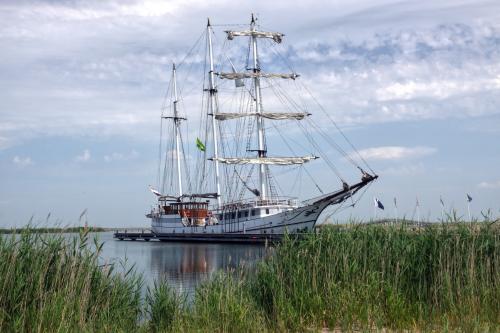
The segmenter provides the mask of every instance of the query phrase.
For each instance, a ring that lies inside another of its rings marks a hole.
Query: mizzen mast
[[[174,127],[175,141],[176,151],[177,169],[179,198],[183,196],[182,184],[181,163],[180,158],[180,132],[179,127],[181,119],[179,117],[177,103],[178,105],[178,97],[176,77],[176,68],[174,62],[173,67],[173,82],[174,98],[173,105],[174,117],[173,116],[174,123]]]
[[[178,95],[176,77],[176,67],[174,62],[172,69],[172,77],[174,98],[173,103],[173,116],[162,116],[163,119],[173,119],[173,125],[175,141],[175,155],[176,163],[178,186],[178,196],[181,197],[183,196],[182,178],[181,163],[181,138],[180,125],[182,120],[187,120],[183,117],[180,117],[178,108],[178,104],[179,100]]]

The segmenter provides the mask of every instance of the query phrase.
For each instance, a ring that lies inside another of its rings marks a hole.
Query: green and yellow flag
[[[196,140],[196,145],[199,150],[205,152],[206,148],[202,141],[198,138]]]

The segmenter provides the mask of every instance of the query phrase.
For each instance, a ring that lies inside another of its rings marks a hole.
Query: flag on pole
[[[203,152],[205,152],[206,148],[202,141],[198,138],[196,140],[196,145],[199,150]]]
[[[374,198],[374,201],[375,207],[380,209],[384,210],[384,207],[380,200],[376,198]]]
[[[85,208],[80,215],[79,220],[80,220],[85,216],[87,212],[87,208]]]
[[[467,200],[467,207],[469,220],[472,224],[471,212],[470,207],[470,202],[472,201],[472,197],[468,194],[466,194]]]
[[[444,208],[445,204],[444,206],[444,202],[441,196],[440,197],[440,202],[442,207]]]
[[[417,196],[416,199],[416,204],[415,208],[417,215],[417,221],[420,227],[420,221],[421,223],[420,216],[420,204]]]
[[[395,196],[394,199],[394,219],[397,224],[398,221],[398,215],[397,200]]]

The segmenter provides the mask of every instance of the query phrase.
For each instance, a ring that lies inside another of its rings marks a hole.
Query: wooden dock
[[[149,231],[145,232],[135,232],[119,231],[114,233],[113,237],[118,240],[135,241],[150,241],[175,242],[194,242],[217,243],[234,243],[261,244],[279,242],[283,237],[283,235],[273,234],[235,234],[193,233],[163,234],[156,234]]]

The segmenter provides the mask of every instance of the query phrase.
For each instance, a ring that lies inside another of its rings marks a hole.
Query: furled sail
[[[259,31],[245,30],[243,31],[226,31],[228,40],[232,40],[234,37],[239,36],[251,36],[261,38],[268,38],[272,39],[277,43],[281,43],[283,38],[284,34],[277,32],[267,32]]]
[[[246,158],[228,158],[220,157],[216,159],[212,158],[211,160],[216,160],[222,163],[229,164],[256,164],[279,165],[286,165],[303,164],[318,158],[317,156],[306,156],[304,157],[268,157]]]
[[[202,193],[200,194],[185,194],[180,197],[182,198],[216,198],[218,197],[217,193]]]
[[[216,73],[220,78],[225,79],[231,79],[236,80],[240,79],[260,77],[267,78],[274,78],[291,79],[295,80],[300,75],[295,73],[287,74],[289,73],[272,73],[252,72],[223,72],[219,73]]]
[[[215,116],[216,119],[221,121],[235,119],[250,116],[259,116],[267,119],[276,120],[288,120],[290,119],[301,120],[305,117],[311,115],[308,113],[301,113],[295,112],[291,113],[275,112],[270,112],[258,113],[254,112],[244,113],[216,113]]]

